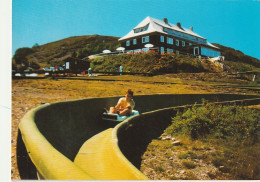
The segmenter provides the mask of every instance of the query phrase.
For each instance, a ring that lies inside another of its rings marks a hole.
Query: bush
[[[134,54],[116,55],[93,59],[91,63],[91,67],[96,71],[118,71],[120,65],[124,66],[122,71],[127,72],[154,73],[170,73],[189,72],[198,73],[196,72],[215,71],[211,66],[205,66],[207,63],[202,62],[198,59],[194,59],[186,56],[169,54],[161,55],[157,53],[151,53],[142,53]]]
[[[188,154],[186,153],[180,153],[182,154],[178,154],[177,157],[180,159],[187,159],[188,158]]]
[[[258,71],[259,69],[259,68],[255,66],[248,63],[239,62],[238,64],[238,62],[226,60],[225,63],[225,67],[229,72],[234,73],[240,72],[253,71]]]
[[[232,138],[234,140],[244,143],[250,144],[254,144],[259,139],[260,131],[260,113],[258,110],[251,108],[233,105],[234,106],[224,106],[213,104],[204,103],[202,107],[198,107],[195,105],[191,108],[187,109],[184,113],[178,113],[177,116],[172,119],[172,125],[165,131],[169,134],[180,133],[185,134],[193,139],[202,138],[202,137],[211,136],[215,138],[224,139]]]
[[[186,168],[190,169],[194,169],[196,166],[197,165],[193,162],[188,160],[183,160],[182,163]]]

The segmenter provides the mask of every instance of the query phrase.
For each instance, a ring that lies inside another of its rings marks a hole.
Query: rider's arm
[[[116,106],[114,107],[117,109],[121,108],[122,106],[121,107],[122,103],[122,98],[120,98]]]

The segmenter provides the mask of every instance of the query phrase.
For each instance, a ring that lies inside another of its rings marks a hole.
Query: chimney
[[[168,19],[167,18],[163,18],[164,23],[168,24]]]
[[[180,22],[177,22],[177,26],[180,28],[182,28]]]
[[[190,30],[193,31],[193,27],[191,25]]]

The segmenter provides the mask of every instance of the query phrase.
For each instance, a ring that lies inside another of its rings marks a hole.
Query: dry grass
[[[142,157],[141,171],[149,177],[149,178],[154,180],[169,179],[174,175],[175,179],[182,180],[184,179],[189,180],[195,180],[199,179],[208,180],[214,179],[215,180],[260,180],[259,162],[260,156],[260,146],[259,139],[254,143],[251,141],[255,141],[252,136],[245,143],[243,140],[235,138],[235,136],[224,139],[217,138],[212,135],[201,137],[195,140],[193,139],[183,131],[179,133],[170,132],[167,130],[172,130],[169,126],[159,139],[154,139],[148,146],[146,151]],[[254,120],[251,118],[255,123],[254,127],[259,128],[259,123],[257,123],[259,116],[255,116]],[[247,118],[248,118],[254,114],[245,111],[241,114]],[[175,170],[170,173],[158,172],[158,164],[161,171],[168,171],[173,168]],[[239,116],[233,121],[238,125]],[[235,126],[228,123],[231,127],[235,128]],[[259,108],[259,104],[258,106],[253,106],[253,108]],[[231,119],[226,117],[227,121]],[[246,121],[249,125],[250,121]],[[250,132],[253,132],[252,127]],[[174,145],[175,142],[179,145]],[[243,135],[244,138],[247,135]],[[165,164],[167,165],[162,165],[161,163]]]
[[[141,171],[151,179],[154,180],[163,180],[161,179],[169,180],[173,179],[180,180],[206,180],[217,179],[221,180],[232,179],[228,174],[220,171],[218,167],[214,166],[210,160],[211,160],[212,153],[221,153],[221,150],[216,151],[216,149],[207,143],[203,143],[199,141],[194,142],[186,138],[174,138],[181,141],[182,145],[176,146],[172,145],[172,141],[154,140],[150,143],[147,149],[142,158]],[[160,171],[158,171],[158,166],[160,167]],[[164,145],[161,144],[164,143]]]
[[[27,111],[44,103],[63,101],[93,97],[119,96],[123,95],[126,89],[131,88],[135,91],[135,95],[140,95],[162,93],[182,94],[185,93],[213,93],[217,92],[240,93],[241,90],[236,91],[231,88],[214,87],[207,84],[202,84],[202,82],[197,83],[197,81],[184,81],[180,78],[173,78],[160,76],[156,77],[128,76],[105,76],[93,78],[85,77],[85,78],[94,80],[56,80],[50,79],[34,80],[32,79],[12,80],[12,152],[12,156],[11,160],[12,164],[11,169],[12,174],[11,176],[12,180],[20,180],[19,173],[17,169],[16,154],[16,141],[19,122]],[[170,175],[170,179],[175,179],[175,176],[171,175],[172,171],[167,170],[163,172]],[[162,170],[161,168],[167,164],[167,163],[157,167],[158,171]],[[112,79],[116,81],[102,81],[102,79]],[[167,156],[172,155],[169,152]]]

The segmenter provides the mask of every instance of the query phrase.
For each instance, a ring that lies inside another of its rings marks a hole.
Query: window
[[[126,46],[130,46],[130,40],[127,40],[126,42]]]
[[[167,48],[167,52],[169,53],[173,53],[173,49]]]
[[[191,44],[193,43],[189,43],[189,46],[193,45]]]
[[[133,39],[133,45],[137,44],[137,40],[135,39]]]
[[[167,43],[169,44],[173,44],[173,39],[168,37],[167,38]]]
[[[142,43],[146,43],[149,42],[149,36],[144,36],[146,37],[142,37]]]
[[[134,28],[134,33],[137,33],[145,31],[148,29],[149,24],[146,25],[146,26],[135,29]]]
[[[179,54],[179,52],[180,51],[176,50],[176,54]]]
[[[176,46],[179,46],[179,40],[176,39]]]
[[[182,47],[185,47],[185,41],[182,41]]]
[[[163,42],[164,42],[164,36],[160,36],[160,41]]]
[[[164,53],[164,47],[161,47],[161,54]]]

